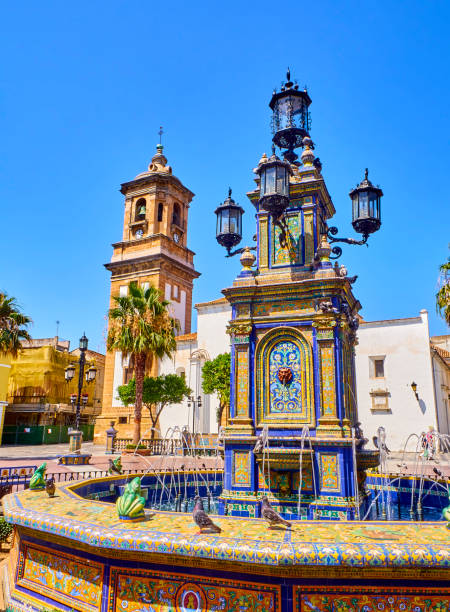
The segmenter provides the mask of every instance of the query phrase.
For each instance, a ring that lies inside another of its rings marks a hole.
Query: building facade
[[[443,347],[450,346],[450,335],[429,338],[428,313],[423,309],[417,317],[369,322],[362,320],[358,330],[358,343],[355,348],[356,398],[358,405],[359,417],[364,434],[369,440],[367,447],[374,448],[372,439],[380,425],[386,428],[388,445],[391,450],[399,451],[403,448],[409,434],[425,432],[432,428],[444,434],[450,433],[450,351]],[[219,353],[230,352],[230,336],[225,332],[233,311],[224,297],[213,301],[196,305],[198,332],[187,336],[180,337],[177,342],[178,348],[173,360],[165,360],[161,366],[164,373],[185,372],[189,386],[201,395],[202,405],[195,417],[195,432],[217,433],[218,427],[215,417],[218,403],[216,396],[204,396],[201,391],[201,368],[197,364],[199,348],[203,359],[214,359]],[[169,406],[161,415],[161,429],[163,433],[170,427],[187,425],[192,428],[192,407],[185,402],[181,405]],[[411,440],[406,450],[413,451],[417,441]],[[417,385],[417,399],[411,385],[414,381]]]
[[[110,307],[114,306],[112,297],[126,294],[129,283],[133,280],[143,287],[151,285],[157,287],[166,299],[171,302],[171,315],[178,320],[181,337],[191,332],[192,294],[193,280],[200,275],[195,270],[193,260],[194,254],[187,246],[188,214],[190,203],[194,195],[173,173],[163,153],[163,145],[158,145],[147,171],[139,174],[131,181],[122,184],[121,191],[125,198],[122,239],[113,245],[112,261],[104,265],[111,273]],[[117,388],[128,381],[133,371],[133,364],[118,351],[107,353],[106,357],[104,390],[102,412],[97,420],[94,440],[98,443],[105,443],[105,432],[109,427],[110,421],[114,421],[119,437],[131,437],[133,429],[133,408],[123,406],[117,395]],[[160,364],[153,362],[147,366],[147,375],[158,375]],[[152,425],[144,410],[142,421],[142,433]]]
[[[40,426],[51,425],[74,426],[75,405],[71,401],[71,396],[77,395],[78,375],[67,383],[65,377],[65,368],[70,364],[77,364],[79,357],[79,348],[70,352],[70,342],[56,337],[51,338],[35,339],[22,342],[22,348],[16,358],[12,358],[8,387],[7,405],[4,422],[5,429],[20,426]],[[81,414],[81,423],[92,424],[100,413],[103,388],[105,356],[95,351],[86,350],[86,366],[94,366],[97,370],[95,381],[89,384],[85,382],[82,391],[86,398]]]
[[[358,345],[356,349],[356,370],[359,416],[365,436],[369,438],[370,446],[379,426],[386,428],[387,442],[390,449],[396,451],[403,450],[409,434],[427,432],[432,429],[444,434],[450,433],[449,425],[450,419],[448,396],[450,368],[439,353],[445,349],[436,349],[430,341],[427,310],[421,310],[419,317],[368,322],[361,322],[358,332]],[[414,451],[418,440],[414,438],[408,442],[407,451]],[[413,382],[417,386],[414,392]]]

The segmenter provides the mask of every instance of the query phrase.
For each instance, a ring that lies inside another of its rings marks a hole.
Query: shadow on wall
[[[426,410],[426,405],[423,399],[419,399],[418,401],[420,409],[421,409],[422,414],[425,414]]]

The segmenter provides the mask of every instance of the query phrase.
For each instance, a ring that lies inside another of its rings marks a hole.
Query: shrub
[[[6,541],[11,534],[12,532],[12,527],[3,517],[1,518],[0,519],[0,543]]]

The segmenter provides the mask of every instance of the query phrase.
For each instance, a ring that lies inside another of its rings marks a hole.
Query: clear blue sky
[[[216,299],[239,271],[239,259],[226,260],[215,240],[215,208],[231,184],[236,199],[246,208],[244,243],[250,244],[255,222],[245,193],[254,186],[252,170],[263,152],[271,150],[269,99],[290,65],[293,77],[306,84],[312,99],[312,135],[337,212],[335,219],[342,235],[352,235],[348,193],[369,166],[371,179],[383,187],[382,230],[371,239],[369,247],[345,247],[341,260],[358,279],[354,287],[367,320],[416,316],[421,308],[429,310],[431,334],[448,333],[435,311],[434,302],[439,264],[447,260],[450,235],[448,184],[449,152],[449,41],[450,5],[447,1],[299,2],[220,2],[83,1],[76,2],[26,1],[1,5],[1,169],[2,235],[0,287],[16,297],[35,322],[31,333],[36,337],[52,336],[60,319],[60,336],[76,342],[85,329],[92,349],[103,349],[110,275],[102,266],[112,255],[111,243],[121,239],[124,200],[117,188],[146,168],[157,144],[159,126],[163,124],[165,151],[175,173],[196,195],[190,210],[189,246],[196,252],[195,265],[202,275],[195,283],[194,301]]]

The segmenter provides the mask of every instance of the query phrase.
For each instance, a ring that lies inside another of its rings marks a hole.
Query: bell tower
[[[111,261],[104,265],[111,273],[110,308],[113,296],[126,295],[128,284],[133,280],[143,287],[152,285],[160,289],[163,296],[171,302],[171,315],[178,320],[181,334],[191,333],[191,321],[193,280],[199,276],[194,267],[193,259],[194,254],[187,246],[188,212],[194,194],[174,175],[163,152],[163,144],[158,144],[147,170],[139,174],[132,180],[122,184],[120,190],[125,199],[123,228],[121,241],[114,243]],[[99,443],[104,443],[104,434],[113,419],[119,437],[132,437],[132,407],[123,407],[117,396],[117,387],[127,382],[133,376],[133,364],[124,359],[119,351],[106,354],[104,391],[102,413],[97,419],[95,438]],[[157,375],[159,365],[155,363],[148,375]],[[144,411],[141,431],[145,432],[147,418]]]

